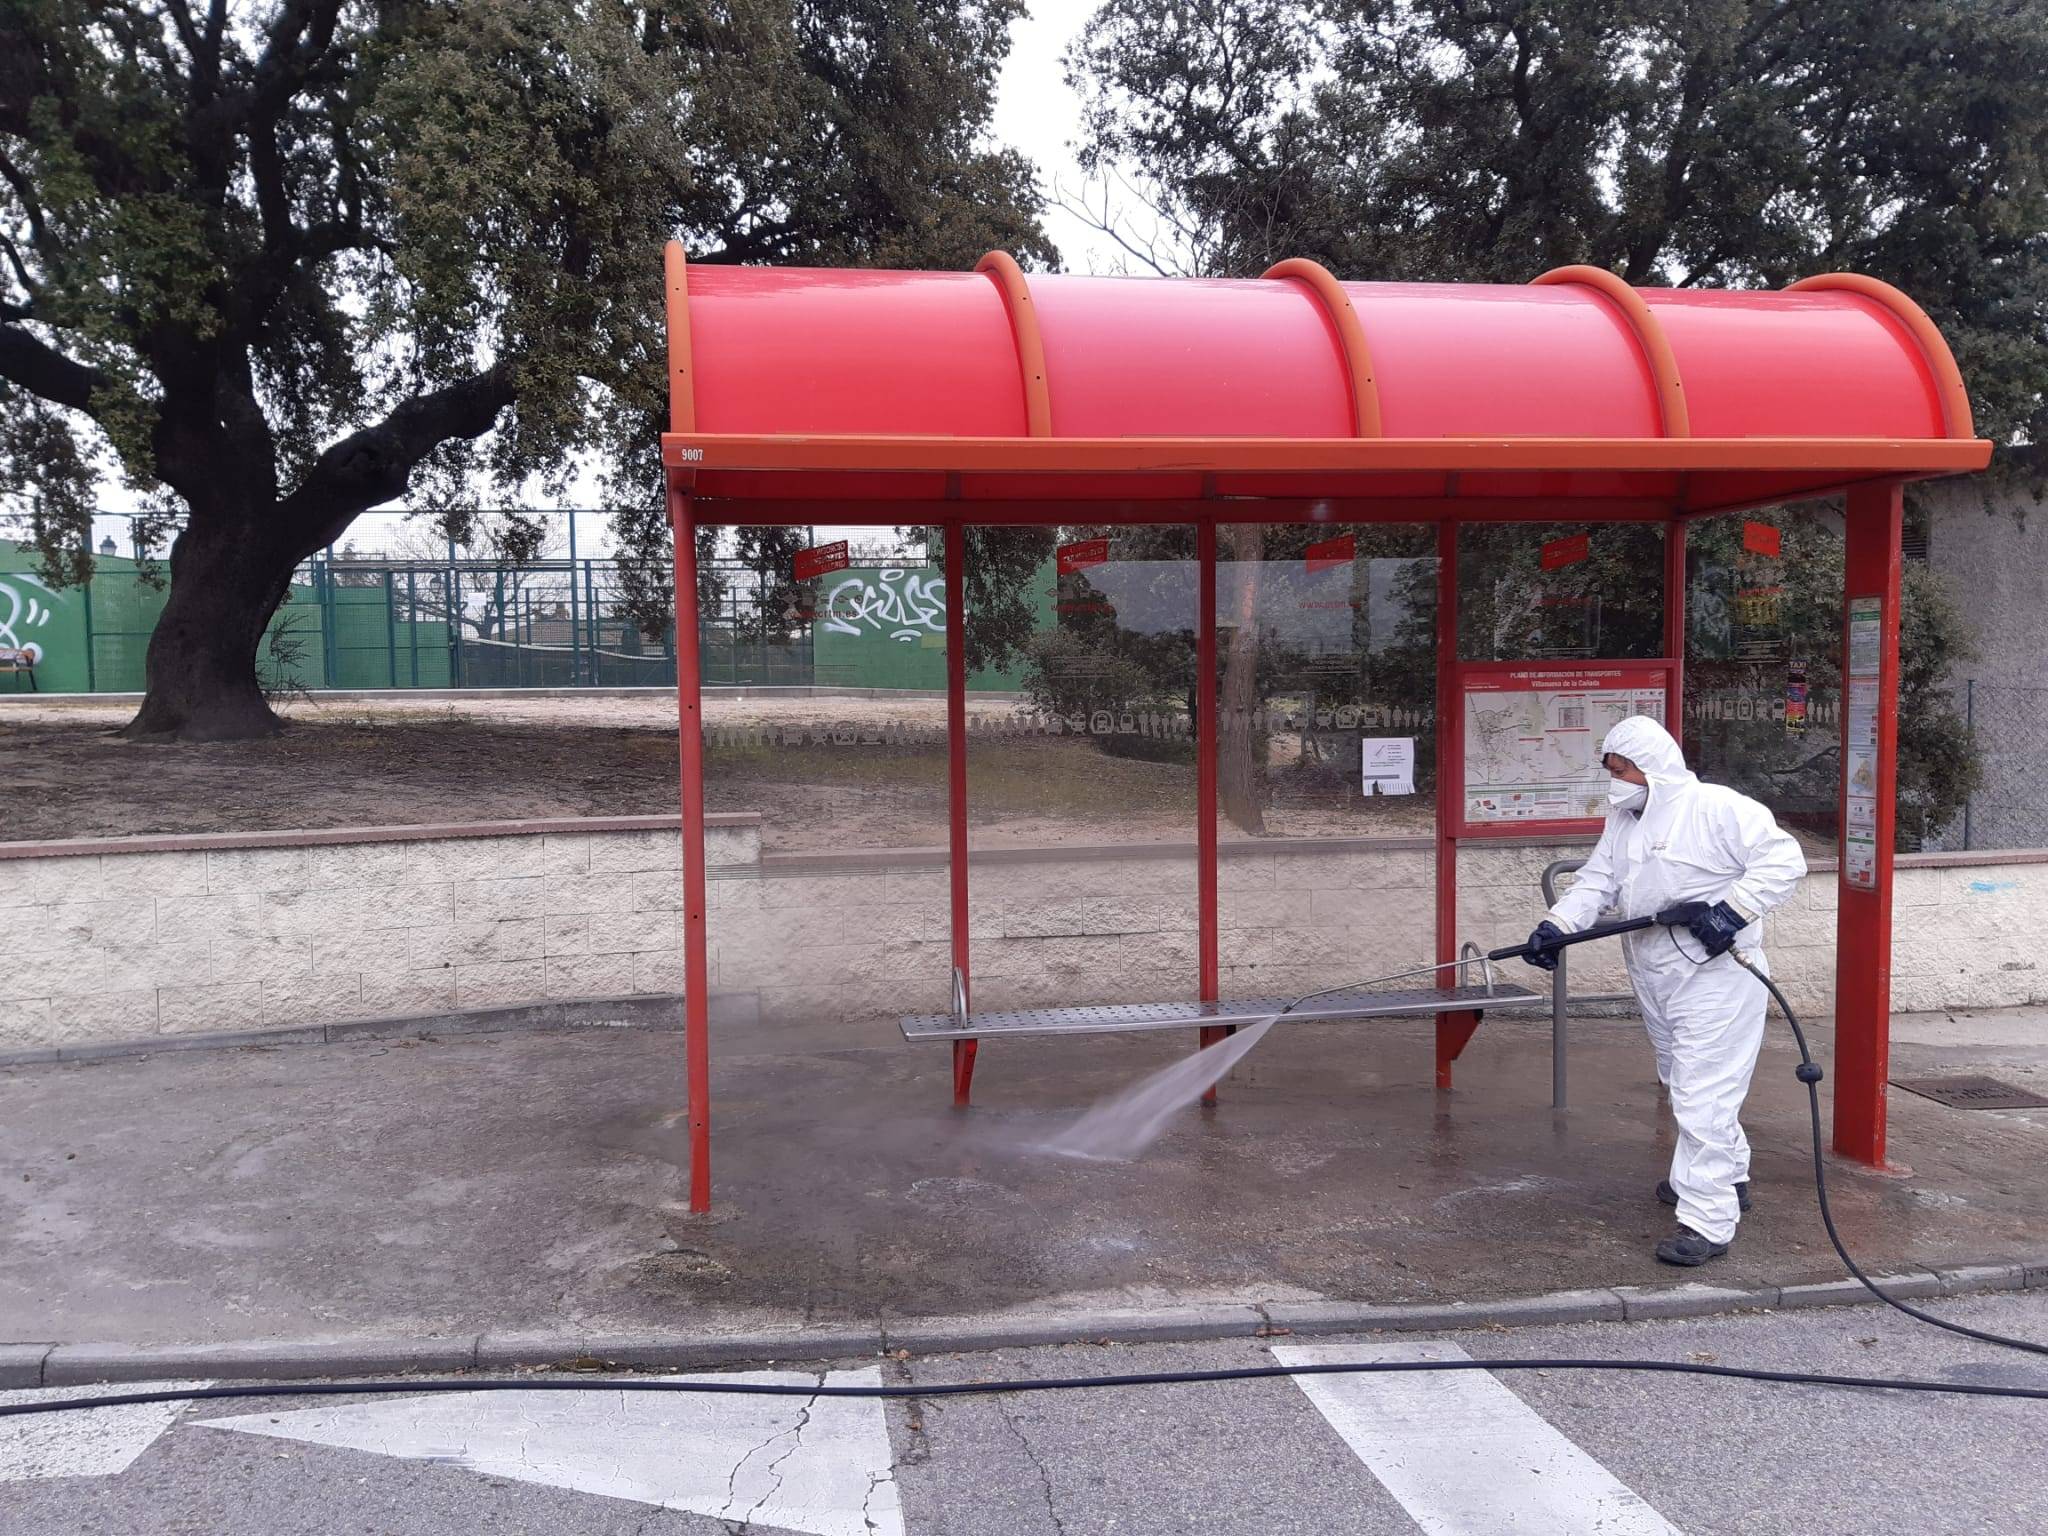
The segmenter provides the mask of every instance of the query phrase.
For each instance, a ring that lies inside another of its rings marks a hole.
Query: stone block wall
[[[546,1002],[677,995],[683,990],[679,837],[672,817],[453,828],[0,846],[0,1051],[424,1015]],[[761,856],[758,817],[719,816],[708,829],[710,990],[767,1019],[885,1016],[946,1009],[950,992],[949,881],[943,862],[922,849],[810,861]],[[969,929],[977,1008],[1186,998],[1196,993],[1196,878],[1192,848],[1086,847],[977,855]],[[1434,850],[1428,840],[1227,843],[1218,867],[1222,991],[1228,997],[1287,996],[1433,962]],[[2048,907],[2048,855],[1904,856],[1897,868],[1893,997],[1900,1012],[2048,1002],[2048,974],[2034,955],[2030,919]],[[1583,848],[1466,845],[1459,860],[1459,936],[1489,948],[1519,943],[1540,917],[1543,867]],[[1766,938],[1775,973],[1800,1009],[1824,1015],[1833,1003],[1835,872],[1824,864],[1769,922]],[[1625,991],[1618,945],[1590,945],[1572,955],[1573,993]],[[1541,987],[1535,972],[1509,961],[1507,978]]]
[[[622,818],[588,823],[512,824],[519,829],[368,829],[352,834],[279,834],[270,847],[255,837],[143,839],[7,849],[0,872],[0,1050],[435,1014],[512,1004],[681,992],[680,842],[671,820]],[[729,817],[706,829],[710,860],[751,865],[758,860],[758,818]]]

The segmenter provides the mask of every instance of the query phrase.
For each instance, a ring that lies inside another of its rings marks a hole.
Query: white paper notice
[[[1362,783],[1364,794],[1409,795],[1414,793],[1415,742],[1413,737],[1363,738],[1362,743]]]

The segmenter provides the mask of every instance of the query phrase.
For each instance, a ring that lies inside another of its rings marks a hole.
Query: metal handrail
[[[1481,968],[1481,984],[1487,997],[1494,995],[1496,987],[1496,977],[1491,960],[1476,942],[1468,940],[1464,942],[1460,949],[1458,973],[1460,985],[1469,985],[1469,967],[1475,960]]]

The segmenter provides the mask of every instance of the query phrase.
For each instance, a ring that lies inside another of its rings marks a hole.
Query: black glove
[[[1736,935],[1749,922],[1726,902],[1709,903],[1693,901],[1679,903],[1657,914],[1656,921],[1667,926],[1685,927],[1701,945],[1710,959],[1726,952],[1733,947]]]
[[[1566,935],[1552,922],[1545,920],[1533,930],[1527,942],[1529,952],[1524,957],[1529,964],[1547,972],[1553,972],[1557,969],[1559,952],[1564,946]]]

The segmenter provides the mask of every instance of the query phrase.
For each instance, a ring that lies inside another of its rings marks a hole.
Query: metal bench
[[[964,1106],[975,1053],[982,1039],[1196,1029],[1201,1046],[1213,1044],[1240,1028],[1279,1014],[1292,998],[1098,1005],[971,1012],[962,975],[955,969],[951,1012],[904,1017],[899,1023],[907,1041],[948,1041],[954,1045],[955,1104]],[[1500,980],[1476,945],[1463,945],[1459,967],[1476,967],[1481,980],[1475,985],[1462,969],[1456,986],[1373,990],[1369,986],[1314,997],[1281,1017],[1284,1021],[1341,1022],[1381,1017],[1458,1015],[1462,1025],[1446,1037],[1438,1030],[1437,1086],[1448,1087],[1449,1064],[1460,1054],[1488,1008],[1529,1008],[1548,1001],[1542,994]],[[1214,1086],[1202,1095],[1203,1104],[1215,1103]]]
[[[1195,1028],[1203,1046],[1279,1012],[1291,1000],[1286,998],[1097,1005],[970,1012],[962,974],[954,972],[951,1012],[906,1016],[899,1021],[906,1042],[950,1041],[956,1044],[956,1093],[964,1104],[960,1062],[984,1039],[1055,1035],[1110,1034]],[[1476,944],[1462,945],[1459,967],[1477,967],[1482,981],[1470,984],[1469,969],[1460,969],[1460,985],[1387,991],[1338,992],[1315,999],[1282,1016],[1281,1022],[1341,1022],[1383,1017],[1464,1014],[1471,1024],[1439,1049],[1439,1086],[1447,1086],[1445,1050],[1454,1061],[1487,1009],[1548,1007],[1551,1015],[1553,1108],[1566,1108],[1566,1020],[1570,1004],[1597,1005],[1634,1002],[1630,992],[1570,996],[1564,955],[1541,993],[1499,979]],[[1561,859],[1547,866],[1540,881],[1546,907],[1556,903],[1559,877],[1582,867],[1583,859]]]
[[[944,1041],[1048,1035],[1124,1033],[1187,1028],[1233,1028],[1253,1024],[1279,1012],[1291,999],[1279,997],[1229,1001],[1114,1004],[907,1016],[899,1022],[907,1041]],[[1339,993],[1307,1004],[1283,1016],[1282,1022],[1328,1022],[1545,1005],[1549,996],[1498,981],[1491,986],[1478,985],[1349,994]]]
[[[36,677],[36,658],[33,652],[24,648],[0,647],[0,671],[17,675],[26,674],[30,687],[30,691],[39,692],[39,684]]]

